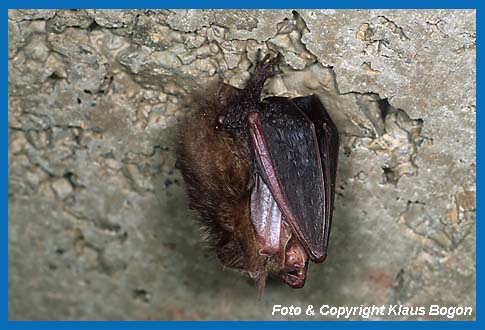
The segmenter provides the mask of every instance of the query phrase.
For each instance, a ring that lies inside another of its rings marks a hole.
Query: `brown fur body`
[[[279,240],[271,253],[266,253],[263,247],[267,244],[271,234],[263,231],[260,225],[267,220],[266,210],[259,210],[257,200],[263,201],[273,197],[257,195],[260,190],[254,189],[256,178],[260,173],[253,167],[254,147],[249,135],[255,131],[247,124],[251,114],[264,112],[266,107],[261,104],[261,91],[267,78],[274,74],[273,67],[280,57],[271,58],[267,55],[261,60],[257,60],[255,70],[243,90],[230,86],[219,81],[204,91],[193,96],[189,105],[194,110],[182,127],[177,153],[179,167],[185,180],[191,207],[199,212],[199,219],[205,229],[208,240],[221,262],[226,266],[248,272],[249,276],[259,282],[261,293],[268,275],[277,276],[294,288],[302,287],[305,282],[308,259],[306,251],[294,235],[284,217],[273,233]]]
[[[218,83],[212,89],[192,99],[200,105],[183,125],[178,152],[179,165],[182,171],[189,195],[191,207],[199,212],[201,221],[207,234],[208,241],[214,249],[221,262],[228,267],[244,270],[254,273],[264,272],[261,268],[267,258],[259,255],[259,247],[250,218],[250,191],[253,181],[253,170],[247,137],[243,132],[218,128],[217,118],[224,110],[224,102],[220,101],[231,92],[224,90],[232,87]]]

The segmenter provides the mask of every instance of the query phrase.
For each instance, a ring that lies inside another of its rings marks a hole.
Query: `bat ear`
[[[228,106],[232,103],[239,97],[241,93],[241,89],[239,89],[233,86],[223,83],[222,83],[218,89],[216,93],[217,93],[216,97],[221,107],[224,108]]]

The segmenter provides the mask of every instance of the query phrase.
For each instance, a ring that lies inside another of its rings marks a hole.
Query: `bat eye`
[[[217,119],[218,124],[222,124],[220,125],[224,124],[225,116],[223,115],[219,115],[217,118]]]

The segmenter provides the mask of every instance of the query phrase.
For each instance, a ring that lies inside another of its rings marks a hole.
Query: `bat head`
[[[281,253],[269,256],[261,253],[260,250],[256,252],[258,256],[253,256],[251,260],[255,260],[259,259],[259,262],[250,266],[251,270],[248,270],[249,277],[258,282],[260,286],[260,290],[263,290],[267,277],[271,277],[280,279],[292,288],[301,288],[305,285],[309,260],[308,255],[303,247],[295,238],[291,238],[286,245]],[[255,245],[261,249],[261,245],[257,243]]]
[[[308,256],[305,250],[297,240],[293,238],[288,243],[284,252],[284,263],[283,269],[279,272],[278,277],[281,279],[291,287],[296,288],[300,288],[304,286],[306,280],[306,276],[308,267]]]

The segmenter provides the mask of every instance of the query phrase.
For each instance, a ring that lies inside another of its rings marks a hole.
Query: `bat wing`
[[[325,193],[327,197],[325,203],[326,225],[325,240],[325,251],[327,248],[331,224],[335,194],[336,178],[338,162],[339,138],[339,134],[337,128],[323,105],[316,95],[311,96],[294,98],[293,101],[305,114],[315,126],[323,172]]]
[[[338,132],[323,106],[315,96],[310,96],[292,99],[277,97],[272,97],[264,100],[261,113],[251,113],[249,117],[249,130],[259,173],[271,191],[284,217],[299,240],[305,248],[313,261],[320,262],[324,260],[327,249],[334,197],[338,147]]]

